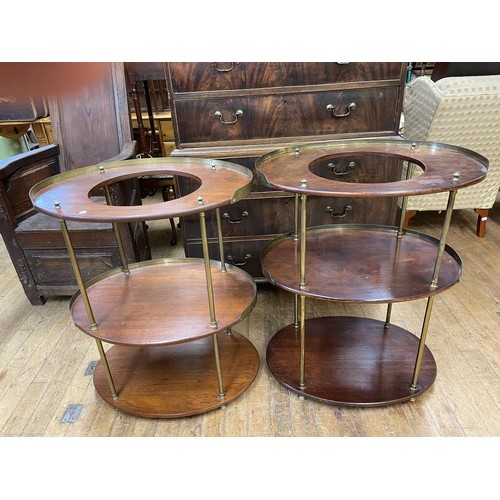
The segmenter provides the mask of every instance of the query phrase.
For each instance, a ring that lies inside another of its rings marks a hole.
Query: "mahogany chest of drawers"
[[[265,62],[211,63],[207,62],[165,63],[166,75],[176,146],[171,155],[223,159],[243,165],[255,172],[255,160],[263,154],[287,146],[294,146],[309,142],[351,138],[396,136],[398,132],[405,79],[406,63],[391,62],[387,63]],[[256,280],[263,279],[260,262],[261,249],[271,239],[293,229],[294,199],[290,194],[262,187],[254,177],[253,192],[246,198],[222,211],[222,228],[225,240],[225,260],[246,269]],[[363,223],[394,224],[396,209],[395,199],[378,199],[312,198],[308,207],[308,225],[339,223]],[[395,178],[399,173],[399,164],[388,159],[346,158],[336,164],[327,163],[314,166],[325,176],[341,176],[345,181],[381,182]],[[186,256],[199,258],[202,253],[198,218],[189,216],[182,219]],[[216,237],[216,220],[206,219],[212,258],[219,258]],[[196,189],[196,183],[186,178],[179,178],[179,196]]]

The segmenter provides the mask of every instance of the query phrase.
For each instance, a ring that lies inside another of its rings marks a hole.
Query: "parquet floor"
[[[115,411],[96,394],[89,372],[98,355],[94,341],[72,325],[67,298],[52,298],[43,306],[31,306],[24,295],[3,243],[0,246],[0,437],[7,437],[262,437],[443,437],[494,438],[500,437],[500,202],[490,212],[486,239],[475,237],[475,214],[471,211],[455,211],[447,241],[461,256],[464,266],[461,282],[436,298],[427,343],[438,363],[437,379],[430,389],[414,401],[392,406],[371,409],[331,406],[299,398],[276,382],[269,372],[264,357],[266,345],[275,331],[292,321],[292,296],[269,285],[259,285],[257,305],[249,316],[235,329],[253,342],[261,355],[261,366],[255,382],[242,396],[223,409],[192,417],[170,420],[138,418]],[[308,300],[307,315],[344,314],[365,316],[384,320],[386,308],[382,305],[337,305],[322,301]],[[426,300],[394,304],[393,322],[419,334]],[[182,251],[182,242],[171,248],[168,220],[149,224],[156,256],[170,256]],[[412,220],[411,227],[438,236],[444,214],[420,213]]]

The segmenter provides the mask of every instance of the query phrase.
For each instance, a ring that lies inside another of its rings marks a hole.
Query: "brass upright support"
[[[299,238],[299,194],[297,193],[295,194],[294,205],[294,240],[298,240]]]
[[[452,215],[453,207],[457,192],[458,191],[454,190],[449,193],[445,219],[443,226],[437,255],[431,284],[430,286],[433,289],[437,288],[440,269],[445,248],[446,239],[447,235],[450,225]]]
[[[113,399],[116,400],[118,396],[113,379],[111,373],[107,359],[101,340],[95,338],[96,342],[99,352],[101,360],[108,383]]]
[[[89,320],[90,330],[96,330],[98,326],[95,319],[81,273],[76,257],[66,223],[63,219],[59,219],[59,221],[64,240],[70,257],[70,259],[75,276]]]
[[[306,289],[306,233],[306,207],[307,195],[303,194],[299,196],[301,197],[300,211],[300,289]],[[300,375],[299,386],[302,391],[306,387],[305,378],[305,305],[306,297],[302,294],[300,298]]]
[[[426,338],[433,304],[435,296],[433,295],[428,298],[424,319],[420,338],[414,370],[411,385],[411,391],[417,390],[417,384],[421,363],[424,351]]]
[[[299,212],[300,214],[299,205],[299,195],[297,192],[294,197],[294,228],[293,239],[297,242],[299,239]],[[299,327],[299,304],[298,295],[294,294],[294,327],[297,328]]]
[[[303,294],[300,297],[300,374],[299,387],[302,391],[306,386],[305,379],[305,302],[306,298]]]
[[[120,257],[123,272],[127,275],[131,274],[130,273],[126,256],[124,249],[123,242],[121,235],[120,229],[118,223],[113,222],[112,225]],[[112,201],[108,185],[104,189],[106,200],[108,205],[112,205]]]
[[[397,237],[399,239],[401,239],[403,235],[403,231],[404,221],[407,209],[408,196],[404,196],[402,200],[402,206]],[[406,174],[406,180],[410,179],[413,176],[414,164],[409,161]]]
[[[219,392],[218,395],[220,399],[224,398],[225,394],[223,383],[219,351],[218,340],[217,333],[213,337],[213,343],[214,351],[216,366],[218,382],[218,388]]]
[[[301,196],[300,217],[301,221],[300,228],[300,289],[302,290],[306,288],[306,268],[305,264],[306,260],[306,207],[307,195],[302,194]]]
[[[225,261],[224,249],[222,233],[222,226],[221,221],[220,210],[218,207],[216,210],[217,227],[218,233],[219,248],[221,267],[221,272],[225,272],[227,271]]]
[[[384,328],[388,329],[390,326],[392,310],[393,303],[388,303],[387,306],[386,320],[385,321]]]
[[[203,253],[205,269],[208,297],[210,316],[210,326],[213,328],[217,328],[218,325],[216,319],[214,297],[209,253],[207,235],[206,229],[205,212],[200,212],[200,226],[201,232]]]

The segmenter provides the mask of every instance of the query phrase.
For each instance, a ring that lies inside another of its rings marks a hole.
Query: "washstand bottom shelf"
[[[300,367],[300,329],[291,324],[277,332],[268,344],[267,353],[267,364],[274,377],[283,385],[298,394],[324,403],[343,406],[375,407],[399,403],[411,399],[428,389],[435,380],[437,370],[434,358],[429,349],[425,347],[416,390],[411,390],[411,386],[419,339],[409,331],[393,325],[386,329],[383,321],[353,317],[324,317],[305,320],[305,389],[299,389]]]
[[[259,355],[252,343],[234,330],[231,335],[220,333],[218,339],[222,377],[225,391],[224,398],[219,398],[217,376],[212,336],[195,341],[166,346],[146,347],[113,346],[106,353],[108,361],[118,395],[116,401],[112,396],[101,361],[97,364],[94,373],[94,384],[97,391],[104,400],[120,411],[142,417],[159,418],[178,418],[206,412],[222,406],[239,397],[253,382],[259,369]]]

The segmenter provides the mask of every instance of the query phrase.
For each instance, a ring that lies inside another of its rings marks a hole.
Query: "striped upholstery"
[[[440,142],[465,147],[483,155],[489,160],[489,170],[486,179],[477,185],[459,190],[456,198],[454,209],[488,209],[492,207],[500,186],[500,75],[470,76],[445,78],[436,82],[421,76],[406,86],[403,105],[404,121],[404,139]],[[447,193],[409,197],[407,210],[414,211],[442,210],[446,208]]]

